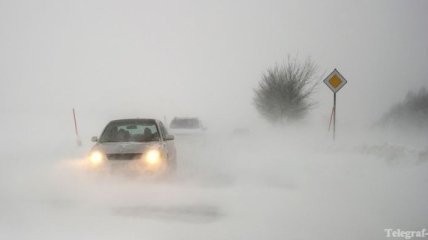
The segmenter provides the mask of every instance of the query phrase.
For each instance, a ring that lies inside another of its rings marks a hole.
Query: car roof
[[[199,120],[199,118],[197,117],[174,117],[173,121],[174,120]]]
[[[128,119],[118,119],[110,121],[110,123],[119,122],[140,122],[153,121],[157,123],[158,121],[157,119],[149,118],[130,118]]]

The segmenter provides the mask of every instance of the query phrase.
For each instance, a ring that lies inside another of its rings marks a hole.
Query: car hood
[[[103,152],[106,154],[113,154],[138,153],[142,153],[148,148],[158,147],[160,146],[159,142],[108,142],[104,143],[98,143],[94,146],[93,150],[98,150]]]

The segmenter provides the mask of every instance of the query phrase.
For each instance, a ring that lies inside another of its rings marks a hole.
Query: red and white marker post
[[[74,108],[72,109],[73,113],[74,124],[76,137],[77,146],[79,146],[79,148],[82,144],[82,143],[79,136],[78,127],[76,117],[75,109]]]

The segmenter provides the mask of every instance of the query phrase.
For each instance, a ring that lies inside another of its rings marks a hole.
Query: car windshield
[[[170,128],[176,128],[191,129],[195,129],[200,128],[200,123],[199,119],[195,118],[174,118],[171,123],[170,126]]]
[[[122,121],[115,121],[108,124],[102,134],[100,138],[100,142],[142,142],[159,141],[159,132],[155,120],[124,120]]]

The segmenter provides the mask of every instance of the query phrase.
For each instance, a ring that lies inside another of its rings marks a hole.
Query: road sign
[[[347,80],[341,75],[337,69],[334,69],[332,73],[323,81],[333,92],[333,106],[332,113],[330,118],[329,129],[330,130],[331,125],[333,122],[333,140],[335,139],[336,131],[336,94],[347,82]]]
[[[324,83],[335,93],[339,91],[347,82],[347,80],[341,75],[337,69],[334,69],[332,73],[324,80]]]

